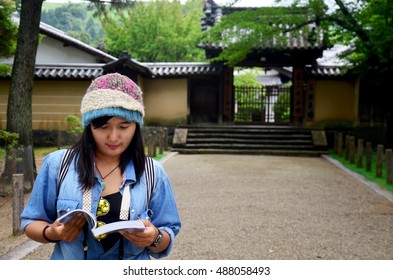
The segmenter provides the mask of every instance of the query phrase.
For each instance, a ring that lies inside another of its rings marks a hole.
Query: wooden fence
[[[156,156],[158,152],[158,154],[162,154],[165,152],[164,151],[168,149],[168,129],[163,127],[144,127],[143,130],[143,138],[144,144],[146,151],[146,155],[152,157]]]
[[[335,135],[334,148],[334,152],[352,164],[356,164],[357,168],[365,169],[367,172],[371,172],[372,163],[373,157],[373,151],[372,142],[366,142],[365,144],[363,139],[358,139],[356,140],[354,136],[350,135],[345,135],[338,131]],[[382,178],[383,174],[383,169],[385,166],[386,174],[386,184],[393,184],[393,160],[392,149],[384,149],[384,145],[380,144],[376,146],[376,160],[375,164],[376,168],[375,175],[376,178]]]

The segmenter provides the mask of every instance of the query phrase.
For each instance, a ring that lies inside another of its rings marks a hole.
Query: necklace
[[[100,171],[96,165],[96,168],[101,178],[102,191],[103,190],[105,190],[106,186],[105,182],[103,180],[111,174],[118,168],[120,164],[118,165],[107,174],[108,175],[102,176],[102,175]]]

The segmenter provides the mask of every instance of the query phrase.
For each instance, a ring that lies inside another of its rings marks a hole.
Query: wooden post
[[[152,132],[152,144],[153,148],[152,146],[153,155],[152,155],[153,157],[157,155],[157,133],[154,129]]]
[[[164,152],[164,131],[165,130],[161,129],[158,131],[159,139],[159,154],[163,154]]]
[[[337,146],[337,154],[340,156],[342,156],[343,150],[343,133],[341,132],[338,133]]]
[[[350,148],[349,150],[350,142],[350,135],[346,135],[345,140],[345,160],[347,160],[348,162],[349,158],[349,152]]]
[[[24,206],[24,186],[23,184],[24,178],[23,174],[13,174],[13,191],[12,189],[13,197],[13,205],[12,209],[13,225],[13,234],[14,236],[18,235],[22,233],[20,226],[21,226],[21,220],[20,216]]]
[[[378,145],[377,146],[377,150],[376,167],[376,176],[377,178],[381,178],[382,176],[383,157],[383,150],[384,146],[380,144]]]
[[[357,166],[358,168],[362,168],[363,166],[363,139],[358,139],[357,156]]]
[[[163,128],[164,137],[163,141],[163,145],[164,151],[168,150],[168,130],[167,128]]]
[[[152,157],[153,155],[153,137],[151,133],[149,132],[147,135],[147,142],[148,156]]]
[[[371,142],[367,142],[366,145],[366,171],[371,171],[372,159],[372,144]]]
[[[61,132],[59,129],[57,132],[57,149],[60,150],[61,148],[62,139]]]
[[[392,149],[387,149],[386,152],[386,183],[389,184],[393,184],[393,160]]]
[[[350,146],[349,151],[349,155],[350,163],[353,164],[355,163],[355,138],[356,137],[352,136],[351,135],[349,144]]]
[[[338,131],[334,132],[334,153],[337,154],[338,154],[338,132],[336,132]]]
[[[11,174],[15,174],[17,169],[17,151],[14,147],[12,150],[11,170]]]

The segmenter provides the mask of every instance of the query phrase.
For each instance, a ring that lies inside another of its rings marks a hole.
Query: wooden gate
[[[253,123],[276,124],[288,124],[290,121],[291,110],[290,85],[284,85],[267,86],[253,87],[235,86],[235,106],[234,110],[235,114],[235,122],[240,123]]]

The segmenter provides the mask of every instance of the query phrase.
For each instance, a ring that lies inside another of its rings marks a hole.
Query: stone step
[[[242,137],[232,138],[228,137],[218,138],[216,136],[211,138],[189,137],[187,140],[187,144],[195,144],[200,143],[198,144],[211,143],[228,143],[228,142],[232,143],[255,144],[267,144],[271,143],[285,145],[297,144],[304,145],[313,145],[311,137],[305,138],[295,138],[289,139],[285,138],[250,138]]]
[[[175,151],[182,154],[240,154],[261,155],[265,155],[288,156],[312,157],[318,157],[323,154],[327,154],[327,151],[323,150],[290,150],[284,149],[286,150],[267,150],[265,149],[261,150],[255,149],[250,150],[240,149],[197,149],[177,148]]]
[[[279,126],[247,126],[230,125],[226,126],[184,126],[176,128],[173,143],[173,150],[182,153],[232,153],[267,154],[315,156],[325,152],[326,148],[319,145],[315,145],[313,134],[310,129],[296,128],[287,126],[283,127]]]

